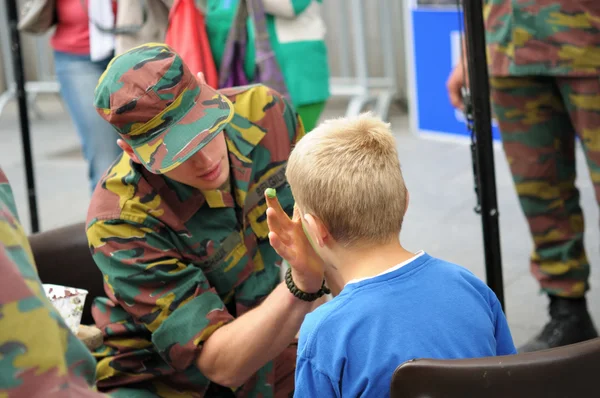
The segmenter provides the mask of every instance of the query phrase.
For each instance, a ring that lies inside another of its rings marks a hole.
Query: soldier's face
[[[213,190],[222,187],[228,180],[230,174],[228,152],[223,131],[213,139],[199,151],[173,170],[165,173],[166,176],[178,182],[192,186],[200,190]]]

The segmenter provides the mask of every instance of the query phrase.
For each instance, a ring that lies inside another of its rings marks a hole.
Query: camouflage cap
[[[113,59],[101,77],[96,88],[94,104],[98,113],[116,129],[121,138],[131,146],[139,159],[147,169],[154,173],[162,173],[172,170],[198,151],[223,130],[234,114],[231,102],[208,85],[199,85],[196,79],[183,62],[180,56],[165,44],[149,43],[132,49]]]

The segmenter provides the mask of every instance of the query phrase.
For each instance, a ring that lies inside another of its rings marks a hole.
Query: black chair
[[[85,223],[79,223],[34,234],[29,237],[30,243],[40,278],[43,283],[55,284],[84,289],[88,291],[84,307],[81,323],[85,325],[93,325],[94,321],[91,315],[91,306],[95,298],[99,296],[106,296],[103,285],[103,276],[92,258],[85,233]]]
[[[456,360],[443,360],[421,359],[409,361],[400,365],[393,374],[391,386],[391,398],[458,398],[473,397],[496,398],[583,398],[600,396],[600,386],[596,384],[596,377],[600,377],[600,337],[586,342],[543,351],[506,356]]]

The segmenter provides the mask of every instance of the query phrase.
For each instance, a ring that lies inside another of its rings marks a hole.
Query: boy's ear
[[[329,233],[327,229],[321,220],[317,217],[311,214],[307,213],[304,216],[305,223],[309,234],[314,243],[320,247],[324,247],[328,237]]]
[[[406,214],[406,213],[408,209],[410,199],[410,195],[408,190],[406,190],[406,194],[404,214]]]

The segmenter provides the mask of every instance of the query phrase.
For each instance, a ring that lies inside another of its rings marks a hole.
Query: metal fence
[[[387,120],[391,102],[396,98],[406,99],[404,67],[403,26],[402,8],[400,2],[389,0],[326,0],[323,6],[323,14],[328,31],[326,38],[332,74],[331,83],[331,92],[334,97],[348,98],[347,115],[354,115],[368,108],[373,110]],[[37,37],[23,35],[23,54],[27,62],[26,73],[28,80],[26,87],[31,111],[38,117],[42,117],[42,112],[36,105],[35,98],[40,93],[58,93],[59,87],[54,77],[51,50],[48,44],[49,35]],[[0,7],[0,42],[2,70],[4,74],[4,92],[0,92],[0,116],[8,102],[14,99],[15,91],[6,14],[3,3]]]
[[[35,101],[36,95],[44,93],[57,94],[59,91],[59,86],[54,76],[48,41],[48,35],[33,38],[28,42],[33,45],[28,47],[29,59],[34,59],[35,78],[26,82],[26,87],[30,108],[37,117],[42,117],[41,111],[37,106]],[[15,91],[14,74],[12,61],[10,37],[6,12],[6,4],[0,4],[0,44],[2,65],[2,69],[4,76],[5,89],[0,95],[0,116],[8,103],[15,98]],[[7,0],[2,0],[3,3]]]
[[[328,2],[323,14],[328,28],[328,49],[332,66],[331,91],[334,96],[345,96],[349,98],[349,104],[346,112],[347,116],[356,115],[367,107],[371,108],[383,118],[387,120],[391,101],[400,94],[398,79],[397,56],[402,47],[398,44],[403,40],[394,33],[394,23],[402,20],[399,8],[395,13],[392,0],[339,0]]]

